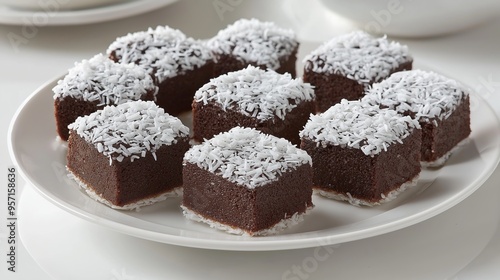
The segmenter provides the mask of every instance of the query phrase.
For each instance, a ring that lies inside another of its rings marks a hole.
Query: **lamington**
[[[156,103],[169,114],[176,115],[190,110],[193,96],[197,89],[210,80],[213,76],[213,58],[211,52],[204,43],[187,36],[179,30],[164,26],[158,26],[157,28],[129,34],[118,38],[108,47],[107,52],[110,58],[117,62],[124,63],[135,63],[145,68],[154,77],[159,89]]]
[[[61,139],[67,141],[69,134],[68,125],[75,121],[77,117],[87,115],[100,109],[108,105],[118,105],[128,101],[143,100],[155,101],[158,90],[152,78],[145,70],[138,66],[133,64],[119,64],[112,61],[102,54],[98,54],[90,59],[75,63],[74,67],[70,69],[63,79],[59,80],[57,84],[53,89],[54,107],[57,133]]]
[[[183,171],[184,191],[182,205],[183,213],[188,219],[209,224],[210,226],[233,234],[254,236],[275,234],[303,220],[303,216],[313,207],[312,198],[312,175],[311,158],[307,153],[284,139],[269,135],[252,128],[236,127],[227,132],[221,133],[199,145],[195,145],[185,154]]]
[[[304,58],[304,72],[303,77],[304,81],[312,84],[315,88],[316,96],[316,112],[323,112],[343,99],[352,100],[357,100],[363,97],[365,91],[369,85],[387,78],[391,74],[399,71],[412,69],[413,60],[406,46],[394,41],[390,41],[385,37],[376,38],[362,31],[356,31],[333,38],[324,43],[314,50]]]
[[[326,111],[317,115],[312,115],[300,134],[302,138],[301,148],[307,152],[312,158],[313,166],[313,181],[315,192],[326,197],[346,201],[354,205],[375,206],[393,200],[397,195],[416,184],[421,171],[420,158],[421,132],[418,122],[408,116],[404,116],[391,109],[382,109],[375,105],[369,105],[360,101],[349,101],[344,99]]]
[[[225,132],[237,126],[253,127],[266,133],[285,138],[298,146],[300,142],[299,132],[307,121],[310,114],[314,112],[314,91],[310,84],[305,83],[299,78],[293,79],[290,74],[280,74],[272,70],[264,70],[250,65],[245,69],[225,74],[213,79],[198,90],[195,94],[193,104],[193,139],[199,142],[208,139],[221,132]]]
[[[221,30],[212,38],[206,43],[212,51],[215,59],[214,76],[216,77],[226,73],[239,70],[245,68],[248,64],[265,69],[272,69],[279,73],[290,73],[294,78],[296,74],[295,64],[299,44],[296,38],[295,32],[291,29],[282,28],[271,22],[263,22],[253,18],[251,19],[241,19]]]
[[[370,103],[393,109],[403,114],[411,116],[420,123],[422,130],[421,160],[424,167],[438,167],[445,164],[450,155],[466,143],[471,132],[470,125],[470,100],[468,90],[457,81],[431,71],[413,70],[393,74],[387,79],[379,83],[374,84],[363,99]]]
[[[182,162],[184,154],[189,148],[189,129],[181,123],[179,119],[166,113],[152,101],[131,101],[117,106],[108,106],[89,115],[77,118],[75,122],[69,125],[70,133],[68,144],[67,167],[69,174],[87,193],[92,198],[112,208],[129,210],[134,209],[160,201],[172,196],[179,196],[182,192]]]

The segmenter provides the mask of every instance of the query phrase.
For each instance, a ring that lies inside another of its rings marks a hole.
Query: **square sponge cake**
[[[392,74],[389,78],[379,83],[374,84],[366,93],[362,100],[368,103],[395,110],[401,114],[410,116],[420,123],[422,131],[421,164],[425,167],[439,167],[445,164],[451,155],[467,142],[471,132],[470,125],[470,99],[468,91],[464,86],[454,80],[434,72],[419,70],[412,70]]]
[[[274,234],[301,221],[308,210],[312,208],[312,175],[311,158],[307,153],[284,139],[269,135],[252,128],[235,127],[227,132],[221,133],[199,145],[194,146],[185,154],[183,171],[184,189],[182,208],[187,218],[206,223],[215,228],[235,234],[253,236]]]
[[[385,37],[376,38],[362,31],[357,31],[335,37],[319,46],[304,58],[304,81],[312,84],[315,88],[316,96],[316,112],[323,112],[343,99],[352,100],[360,99],[369,86],[386,78],[392,73],[404,70],[412,69],[413,59],[406,46],[394,41],[390,41]]]
[[[57,84],[53,89],[54,95],[54,108],[57,132],[61,139],[65,141],[68,140],[69,134],[68,125],[75,121],[77,117],[87,115],[96,111],[108,105],[118,105],[126,102],[139,100],[156,101],[158,89],[154,82],[153,78],[142,68],[134,64],[118,64],[101,54],[98,54],[90,59],[75,63],[74,67],[70,69],[63,79],[59,80]]]
[[[150,28],[146,31],[131,33],[116,39],[107,49],[107,53],[113,61],[124,64],[134,63],[144,68],[149,74],[153,76],[158,87],[156,103],[168,113],[175,116],[185,111],[190,111],[191,103],[195,91],[213,77],[213,58],[210,50],[203,42],[187,36],[179,30],[164,26],[159,26],[154,29]]]
[[[184,154],[189,149],[189,129],[182,124],[180,120],[167,114],[152,101],[132,101],[116,106],[108,106],[87,116],[77,118],[75,122],[69,125],[70,133],[68,144],[67,168],[72,178],[94,199],[116,209],[134,209],[163,200],[170,196],[178,196],[182,191],[182,161]]]
[[[248,64],[265,69],[272,69],[279,73],[289,73],[294,77],[296,73],[295,67],[299,45],[294,30],[280,27],[273,22],[263,22],[253,18],[251,19],[240,19],[229,25],[224,29],[220,30],[217,35],[207,41],[207,45],[211,50],[214,56],[215,63],[214,70],[214,76],[216,77],[226,73],[239,70],[245,68]]]
[[[299,78],[293,79],[290,74],[280,74],[272,70],[264,70],[250,65],[244,69],[225,74],[213,79],[198,90],[195,94],[192,106],[193,110],[193,139],[199,142],[208,139],[221,132],[225,132],[236,126],[253,127],[265,133],[284,138],[296,145],[300,144],[299,132],[307,121],[309,116],[314,110],[314,91],[311,85],[305,83]]]
[[[382,109],[374,105],[369,105],[359,101],[348,101],[344,99],[323,113],[312,116],[301,133],[302,140],[301,147],[311,155],[313,163],[313,173],[314,189],[320,194],[327,197],[347,201],[354,205],[374,206],[394,199],[399,193],[416,184],[421,170],[420,160],[421,131],[418,122],[407,116],[403,116],[391,109]]]

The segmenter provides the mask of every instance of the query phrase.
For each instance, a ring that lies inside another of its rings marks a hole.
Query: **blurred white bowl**
[[[125,2],[125,0],[0,0],[0,4],[13,8],[32,10],[37,10],[49,11],[53,12],[61,10],[82,9],[106,5],[118,2]]]
[[[369,32],[402,37],[424,37],[442,35],[455,32],[477,25],[490,19],[496,15],[500,15],[500,0],[319,0],[324,6],[333,12],[352,21],[361,28]]]

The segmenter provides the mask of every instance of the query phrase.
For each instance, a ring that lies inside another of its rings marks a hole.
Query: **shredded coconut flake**
[[[116,106],[107,106],[87,116],[78,117],[75,122],[68,126],[72,133],[76,133],[86,141],[94,145],[98,151],[110,159],[110,164],[114,159],[120,162],[129,157],[131,161],[138,158],[143,157],[149,152],[156,158],[156,152],[161,146],[175,144],[180,137],[188,137],[189,133],[189,129],[181,123],[179,119],[166,113],[153,102],[149,101],[132,101]]]
[[[399,44],[398,42],[389,42],[386,37],[376,38],[362,31],[357,31],[336,37],[326,42],[306,56],[303,61],[306,69],[317,73],[334,74],[338,74],[359,82],[361,84],[369,84],[380,80],[390,75],[393,70],[404,63],[412,61],[407,46]]]
[[[311,157],[304,151],[291,144],[288,140],[269,135],[262,133],[255,129],[249,128],[236,127],[227,132],[221,133],[206,141],[199,145],[194,146],[184,155],[184,161],[194,164],[208,171],[221,176],[229,181],[252,189],[277,180],[284,173],[289,170],[294,169],[304,164],[312,164]]]
[[[290,74],[281,74],[277,73],[272,70],[263,70],[250,65],[245,69],[228,73],[212,80],[197,91],[194,97],[195,102],[201,102],[206,105],[210,102],[214,102],[220,106],[225,110],[234,108],[244,115],[256,118],[263,121],[277,117],[281,119],[285,119],[286,114],[293,110],[297,105],[304,101],[310,101],[314,99],[314,91],[311,85],[303,82],[301,78],[293,79]]]
[[[58,99],[68,97],[91,102],[97,101],[99,106],[106,105],[117,105],[132,100],[138,100],[149,92],[153,92],[155,97],[158,90],[151,76],[142,68],[133,64],[117,64],[100,53],[89,60],[84,60],[76,64],[73,68],[69,69],[68,73],[53,89],[54,95],[54,99]]]
[[[280,66],[280,58],[285,59],[289,57],[298,46],[298,42],[295,38],[295,34],[293,30],[278,27],[275,23],[269,22],[262,22],[256,19],[240,19],[224,29],[219,31],[217,35],[208,41],[207,44],[215,53],[222,54],[230,54],[244,62],[253,62],[259,65],[264,65],[268,68],[277,70]]]
[[[205,65],[207,61],[212,60],[212,56],[208,47],[200,41],[186,36],[180,31],[166,26],[159,26],[155,29],[150,28],[146,31],[131,33],[125,36],[117,38],[107,49],[108,56],[112,54],[122,63],[135,63],[143,67],[150,73],[154,74],[160,83],[168,79]]]
[[[302,131],[300,133],[300,137],[306,137],[324,147],[331,145],[361,149],[365,155],[373,156],[387,149],[391,144],[397,142],[401,143],[415,128],[420,128],[419,123],[408,116],[403,116],[395,111],[390,109],[381,109],[375,105],[370,105],[360,101],[348,101],[344,99],[320,115],[312,115]]]
[[[373,84],[371,88],[362,99],[371,104],[376,104],[393,109],[404,114],[411,113],[419,121],[436,123],[434,119],[446,120],[468,95],[465,88],[455,80],[443,76],[436,73],[419,70],[412,70],[395,73],[385,80],[379,83]]]

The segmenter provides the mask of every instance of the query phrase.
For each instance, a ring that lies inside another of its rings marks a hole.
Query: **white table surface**
[[[129,32],[144,30],[151,26],[166,25],[181,29],[191,37],[206,38],[241,16],[271,20],[294,28],[303,42],[314,45],[334,35],[351,31],[354,27],[318,7],[315,1],[308,1],[307,6],[296,1],[257,1],[220,1],[231,4],[227,11],[217,13],[213,5],[216,1],[191,1],[185,0],[153,12],[116,21],[78,26],[57,27],[41,26],[31,29],[15,26],[0,26],[0,90],[4,105],[1,111],[0,125],[5,137],[0,137],[1,168],[3,177],[11,163],[7,149],[7,127],[17,108],[28,95],[45,82],[63,73],[77,61],[88,58],[99,52],[103,52],[113,39]],[[332,258],[307,275],[308,279],[324,279],[329,275],[337,275],[341,279],[349,279],[348,275],[369,276],[372,280],[383,274],[380,270],[390,268],[394,271],[383,279],[403,279],[397,277],[407,273],[405,279],[500,279],[500,231],[495,231],[499,220],[482,220],[481,211],[498,210],[500,169],[473,195],[451,209],[427,221],[389,234],[344,244],[336,248]],[[178,258],[194,264],[188,271],[181,271],[181,267],[169,266],[170,279],[212,279],[282,279],[283,273],[271,273],[273,269],[262,262],[275,262],[285,270],[295,264],[299,264],[311,254],[311,249],[271,253],[241,253],[191,249],[150,242],[112,232],[68,214],[45,201],[29,186],[20,181],[18,198],[39,202],[35,205],[21,204],[23,216],[19,216],[20,224],[34,221],[37,216],[52,215],[45,220],[50,227],[60,219],[67,227],[63,229],[54,228],[54,235],[89,231],[88,235],[61,238],[61,246],[72,246],[64,242],[85,242],[74,247],[89,255],[55,255],[51,253],[68,253],[68,249],[54,247],[45,257],[30,256],[28,244],[19,244],[17,253],[18,273],[8,273],[4,261],[0,268],[0,279],[52,279],[50,275],[67,275],[77,262],[101,255],[114,256],[107,251],[112,250],[126,254],[126,250],[118,249],[120,242],[101,247],[88,243],[96,235],[111,240],[120,240],[139,250],[151,249],[152,253],[164,256],[175,254]],[[500,117],[500,17],[478,27],[445,37],[425,39],[397,39],[409,46],[416,59],[426,65],[464,82],[482,95]],[[98,278],[91,268],[78,270],[79,275],[71,279],[119,279],[139,279],[130,272],[136,268],[120,266],[116,263],[109,267],[108,274],[99,274]],[[357,267],[355,262],[376,264],[405,258],[412,264],[390,267]],[[446,239],[457,241],[456,249],[445,252],[427,251],[421,248],[440,247]],[[0,188],[0,218],[6,217],[6,188]],[[6,255],[6,227],[2,225],[0,232],[0,253]],[[454,240],[453,236],[445,236],[454,230],[470,239]],[[26,38],[18,46],[11,41],[12,33]],[[435,265],[418,268],[420,263],[426,264],[433,258]],[[19,242],[23,233],[21,227],[17,237]],[[40,244],[48,241],[40,234]],[[115,256],[127,261],[127,256]],[[255,264],[263,268],[255,270]],[[295,275],[295,279],[307,279]],[[349,263],[345,258],[354,259]],[[26,224],[27,229],[34,224]],[[218,263],[223,264],[216,270]],[[491,207],[482,202],[489,202]]]

